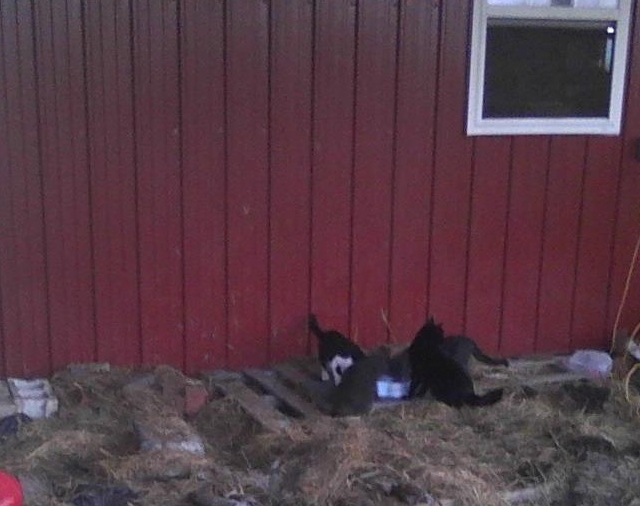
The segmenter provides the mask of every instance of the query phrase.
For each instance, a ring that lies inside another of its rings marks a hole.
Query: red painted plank
[[[143,362],[150,364],[164,363],[182,368],[184,349],[182,270],[181,190],[179,140],[180,133],[178,71],[177,5],[174,0],[159,2],[137,0],[135,4],[134,53],[135,69],[138,220],[142,345]]]
[[[570,343],[577,257],[577,250],[580,221],[586,141],[584,137],[556,137],[551,140],[549,171],[545,200],[546,204],[543,238],[542,262],[541,267],[537,338],[534,351],[541,353],[569,351]]]
[[[610,270],[611,283],[607,321],[609,330],[613,329],[636,241],[640,232],[639,220],[640,202],[638,198],[640,191],[640,163],[635,159],[635,155],[640,127],[640,9],[636,6],[630,45],[631,61],[629,67],[628,83],[625,102],[626,112],[623,133],[623,150],[620,162],[620,171],[615,226],[615,232],[611,271]],[[638,323],[640,310],[640,265],[636,264],[635,274],[631,283],[631,289],[622,313],[621,328],[632,329]]]
[[[574,315],[572,330],[571,348],[608,347],[611,331],[607,326],[606,320],[609,286],[609,272],[611,257],[617,186],[621,143],[620,139],[612,137],[591,137],[588,141],[587,156],[585,170],[576,280]]]
[[[512,138],[488,137],[475,140],[473,160],[474,164],[471,203],[471,219],[469,233],[469,268],[466,311],[466,332],[479,343],[484,350],[495,353],[499,347],[502,311],[502,295],[506,241],[506,225],[508,209],[509,176]]]
[[[0,187],[0,354],[0,376],[5,377],[7,373],[8,363],[7,348],[11,339],[7,337],[12,331],[16,332],[17,321],[14,301],[13,309],[9,301],[5,302],[3,298],[14,288],[10,285],[15,283],[15,273],[13,277],[8,269],[10,261],[9,252],[15,250],[14,243],[13,212],[11,186],[10,182],[12,177],[12,147],[9,142],[9,132],[12,126],[6,86],[7,80],[7,64],[5,52],[6,28],[5,30],[6,12],[4,8],[0,13],[0,80],[2,84],[0,96],[0,159],[5,161],[0,166],[0,179],[5,182]],[[10,308],[14,310],[10,312],[6,312]]]
[[[610,300],[607,322],[609,330],[613,329],[617,313],[622,302],[624,287],[632,261],[635,244],[640,234],[639,218],[637,196],[640,189],[640,178],[636,168],[634,174],[628,165],[621,167],[621,176],[619,184],[618,207],[616,222],[616,231],[612,262]],[[637,287],[640,285],[640,268],[638,260],[636,260],[634,273],[630,281],[629,293],[623,307],[618,328],[630,331],[639,323],[638,314],[640,314],[640,295]]]
[[[352,242],[351,334],[359,336],[361,343],[368,348],[386,341],[386,328],[381,317],[381,311],[389,312],[388,305],[391,231],[391,213],[393,165],[393,139],[395,104],[396,49],[398,10],[397,3],[386,0],[369,0],[359,4],[358,16],[356,122]]]
[[[85,4],[86,42],[86,62],[88,109],[88,144],[91,173],[91,226],[94,249],[95,311],[97,342],[97,359],[117,365],[138,365],[141,361],[141,349],[138,264],[137,260],[136,197],[133,102],[130,16],[128,4],[114,0],[101,2],[89,2]]]
[[[83,62],[81,3],[76,0],[63,3],[42,1],[36,4],[36,38],[38,61],[39,104],[43,161],[44,202],[52,366],[55,370],[73,361],[84,362],[94,361],[96,347],[94,321],[91,242],[90,237],[89,181],[87,165]]]
[[[507,232],[507,246],[505,264],[503,300],[503,320],[500,350],[505,356],[533,353],[535,347],[538,312],[538,294],[541,257],[546,179],[549,154],[549,139],[545,137],[523,137],[514,138],[512,165],[510,178],[509,209]]]
[[[10,111],[6,89],[7,77],[6,57],[4,52],[5,42],[5,32],[6,14],[3,9],[0,13],[0,81],[2,85],[0,91],[0,159],[5,161],[0,164],[0,179],[5,183],[0,186],[0,376],[5,377],[7,373],[8,362],[7,349],[9,340],[7,336],[11,334],[11,325],[15,326],[18,321],[13,310],[13,323],[11,319],[11,313],[7,314],[6,310],[11,307],[11,303],[5,303],[3,298],[10,290],[11,282],[15,283],[15,274],[12,280],[11,273],[7,270],[10,262],[8,252],[14,250],[13,237],[13,211],[10,181],[12,177],[11,156],[12,147],[9,142],[9,131],[12,127],[10,120]]]
[[[464,318],[468,241],[469,205],[471,182],[471,139],[465,136],[466,75],[468,34],[462,27],[468,26],[470,11],[470,2],[442,2],[442,19],[438,101],[436,131],[436,150],[432,212],[429,305],[429,312],[442,322],[447,332],[456,333],[464,330]]]
[[[30,2],[8,1],[2,4],[0,25],[3,74],[5,133],[2,139],[4,153],[0,199],[3,203],[1,220],[3,225],[0,241],[0,279],[2,283],[2,316],[6,373],[10,375],[32,376],[51,372],[50,364],[42,212],[42,183],[39,171],[37,99],[34,53],[33,15]]]
[[[270,77],[271,81],[270,156],[270,284],[269,288],[270,324],[269,358],[272,363],[308,353],[306,317],[309,307],[309,274],[310,206],[311,154],[310,137],[311,130],[312,28],[313,11],[311,2],[292,2],[288,0],[274,0],[271,4],[271,60]]]
[[[314,126],[312,200],[311,277],[311,304],[322,325],[348,333],[349,317],[351,212],[353,137],[353,102],[355,39],[355,4],[350,0],[338,0],[330,2],[316,2],[316,20],[314,74]]]
[[[391,326],[391,339],[400,342],[408,342],[424,322],[427,305],[427,286],[429,235],[429,197],[431,193],[433,162],[433,139],[435,127],[435,98],[437,69],[438,33],[438,11],[437,4],[416,0],[405,0],[400,6],[400,13],[395,166],[393,190],[393,225],[390,302],[389,318]]]
[[[186,355],[187,372],[193,372],[226,367],[226,330],[225,209],[224,108],[224,58],[223,49],[224,15],[222,2],[205,0],[194,1],[188,0],[181,3],[181,14],[183,97],[182,115],[183,133],[185,285]]]
[[[227,7],[227,52],[228,200],[228,273],[229,363],[231,367],[264,365],[267,361],[268,345],[268,312],[267,303],[268,285],[267,230],[268,194],[268,136],[268,6],[261,0],[248,0],[241,2],[228,2]]]

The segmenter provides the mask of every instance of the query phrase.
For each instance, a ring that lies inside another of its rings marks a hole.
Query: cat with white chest
[[[345,372],[366,355],[358,345],[336,330],[324,330],[320,327],[316,315],[310,313],[308,323],[310,331],[317,337],[318,343],[318,354],[321,367],[321,376],[323,381],[331,380],[334,385],[339,385]]]

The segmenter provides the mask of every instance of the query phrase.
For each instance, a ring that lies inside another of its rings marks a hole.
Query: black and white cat
[[[335,385],[339,385],[346,370],[350,368],[356,362],[365,357],[365,354],[358,345],[336,330],[322,330],[315,315],[310,313],[308,321],[310,331],[314,333],[318,340],[318,354],[321,367],[321,376],[323,381],[331,380]]]
[[[502,398],[503,390],[499,389],[492,390],[481,396],[477,395],[474,390],[473,381],[464,367],[442,351],[441,347],[445,339],[445,335],[442,326],[435,323],[432,316],[428,321],[417,333],[408,350],[409,359],[411,367],[411,382],[409,392],[409,397],[418,397],[430,392],[435,399],[453,407],[470,406],[486,406],[496,403]]]
[[[362,358],[344,372],[341,383],[335,387],[330,396],[330,415],[335,416],[359,416],[370,412],[377,397],[377,382],[379,378],[387,373],[390,355],[389,348],[382,347],[367,356]]]

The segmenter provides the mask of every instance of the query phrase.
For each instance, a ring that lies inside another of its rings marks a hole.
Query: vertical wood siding
[[[392,234],[388,317],[393,323],[391,340],[404,342],[414,332],[427,307],[428,297],[430,203],[433,168],[436,95],[438,44],[439,9],[438,2],[427,2],[420,0],[409,0],[399,4],[399,17],[395,121],[394,125]],[[378,316],[373,313],[372,317],[375,322]]]
[[[634,157],[640,138],[640,6],[635,1],[635,23],[631,30],[633,42],[631,46],[625,115],[625,128],[622,135],[622,143],[618,146],[621,157],[612,159],[618,161],[618,180],[614,229],[612,240],[612,262],[609,274],[611,282],[611,292],[607,322],[610,327],[615,317],[617,309],[617,300],[622,292],[636,238],[640,233],[640,221],[638,201],[640,186],[640,164]],[[624,321],[632,321],[636,324],[640,313],[640,297],[631,297],[622,316]],[[587,343],[596,342],[596,338],[592,335],[575,336]],[[632,282],[635,287],[640,286],[640,269],[637,268]]]
[[[44,97],[40,97],[38,86],[37,52],[34,21],[35,15],[29,2],[7,1],[0,4],[0,18],[2,66],[1,95],[2,124],[0,194],[2,236],[0,250],[0,280],[2,310],[3,368],[6,374],[23,373],[30,376],[52,368],[51,353],[50,297],[45,243],[44,188],[43,162],[44,152],[40,124]],[[63,203],[57,202],[55,207],[60,208]]]
[[[41,161],[40,165],[43,181],[44,230],[47,273],[49,328],[52,367],[58,368],[71,361],[89,361],[94,357],[96,348],[94,321],[92,241],[90,230],[90,196],[87,148],[87,125],[83,41],[83,15],[81,2],[72,0],[62,4],[46,0],[34,3],[36,62],[38,80],[39,132]]]
[[[92,268],[94,284],[93,307],[95,321],[93,338],[96,343],[95,358],[117,364],[140,363],[141,351],[138,246],[136,141],[135,105],[132,44],[133,22],[129,2],[86,2],[84,9],[85,58],[87,129],[90,183],[90,215]]]
[[[465,137],[470,2],[465,0],[41,0],[0,0],[0,375],[43,375],[74,361],[107,361],[121,365],[168,363],[192,373],[205,369],[259,366],[312,352],[316,347],[306,331],[306,314],[316,312],[322,324],[348,332],[367,348],[386,341],[408,342],[427,314],[434,314],[450,332],[467,332],[489,351],[513,355],[607,346],[640,224],[640,163],[633,158],[640,127],[640,13],[635,9],[623,132],[619,137],[577,136]],[[622,323],[628,327],[640,320],[640,275],[635,275]]]
[[[185,358],[188,372],[218,368],[226,366],[226,293],[226,193],[225,88],[224,56],[225,48],[225,15],[223,2],[206,0],[184,2],[181,9],[182,87],[182,151],[184,246],[185,308]]]
[[[314,14],[312,2],[292,2],[288,0],[278,0],[271,3],[270,103],[269,128],[270,132],[269,181],[269,323],[268,356],[270,361],[276,362],[294,355],[304,355],[309,351],[304,315],[309,309],[310,228],[311,162],[313,46],[313,24]]]
[[[313,75],[314,105],[313,110],[313,155],[312,162],[310,307],[320,318],[322,323],[348,332],[350,324],[352,196],[353,186],[353,161],[356,39],[357,3],[350,0],[337,0],[329,2],[315,2],[314,64]]]

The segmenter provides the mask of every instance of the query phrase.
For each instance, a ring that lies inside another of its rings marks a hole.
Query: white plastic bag
[[[613,362],[609,354],[605,352],[594,350],[577,350],[567,360],[566,365],[569,370],[576,372],[588,374],[589,376],[602,377],[609,375],[611,373]]]

